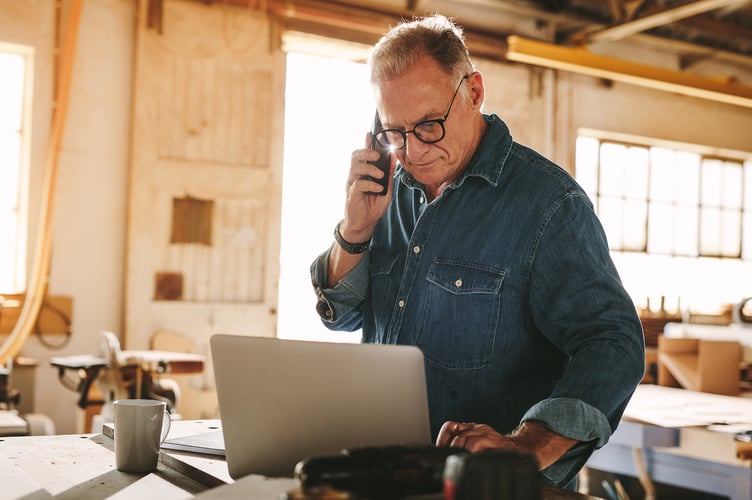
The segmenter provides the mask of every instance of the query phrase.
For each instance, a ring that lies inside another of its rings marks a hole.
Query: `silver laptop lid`
[[[422,351],[412,346],[332,343],[217,334],[210,342],[229,473],[235,479],[250,474],[291,478],[296,462],[311,456],[335,454],[346,448],[394,444],[428,445],[431,441]]]

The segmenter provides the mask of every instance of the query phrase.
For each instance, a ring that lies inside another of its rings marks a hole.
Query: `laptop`
[[[235,479],[251,474],[275,477],[292,477],[296,463],[308,457],[337,454],[344,449],[380,445],[429,445],[431,441],[423,356],[416,346],[334,343],[218,334],[211,337],[210,344],[229,475]]]

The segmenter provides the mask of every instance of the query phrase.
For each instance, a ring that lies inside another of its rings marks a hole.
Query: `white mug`
[[[154,471],[157,466],[160,446],[168,434],[170,427],[170,418],[165,401],[161,401],[145,399],[123,399],[114,402],[114,443],[116,463],[116,468],[123,472],[132,472],[137,473]]]

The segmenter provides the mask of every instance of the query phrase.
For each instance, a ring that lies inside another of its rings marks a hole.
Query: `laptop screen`
[[[250,474],[278,477],[291,477],[298,462],[308,457],[335,454],[346,448],[396,444],[425,445],[431,442],[422,351],[412,346],[332,343],[218,334],[212,337],[210,343],[229,472],[234,479]]]

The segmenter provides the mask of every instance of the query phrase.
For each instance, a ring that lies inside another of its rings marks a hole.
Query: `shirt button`
[[[403,300],[399,300],[398,304],[400,308],[403,308],[405,304],[405,301]]]
[[[425,198],[422,196],[420,196],[419,200],[421,204],[425,202]]]
[[[460,287],[461,287],[463,283],[461,279],[457,279],[455,282],[455,286],[459,288]]]
[[[417,254],[420,253],[421,250],[419,246],[415,246],[413,249],[413,253]]]

